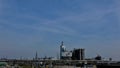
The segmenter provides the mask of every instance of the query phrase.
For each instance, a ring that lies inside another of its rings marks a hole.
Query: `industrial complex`
[[[60,51],[60,59],[63,60],[84,60],[85,58],[85,49],[79,48],[80,49],[75,49],[74,47],[74,50],[68,51],[64,45],[63,46],[63,41],[61,42]]]
[[[37,52],[36,53],[34,58],[32,59],[13,59],[1,58],[0,61],[0,68],[107,68],[105,67],[114,68],[120,68],[120,62],[118,61],[112,61],[111,57],[110,60],[102,60],[102,57],[99,55],[94,58],[90,59],[85,58],[85,49],[83,48],[75,48],[72,50],[67,50],[65,46],[64,45],[63,40],[60,45],[60,58],[58,59],[52,59],[52,57],[49,57],[39,58]]]

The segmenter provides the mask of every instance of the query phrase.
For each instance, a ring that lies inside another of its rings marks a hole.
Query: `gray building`
[[[85,58],[85,49],[74,49],[72,55],[72,60],[84,60]]]

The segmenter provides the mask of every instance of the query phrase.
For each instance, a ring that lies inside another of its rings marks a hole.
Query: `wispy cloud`
[[[0,23],[1,24],[7,25],[16,29],[27,29],[31,30],[31,29],[39,31],[37,32],[41,31],[39,32],[43,31],[41,32],[47,32],[60,34],[71,35],[75,34],[75,31],[72,29],[67,27],[55,25],[49,25],[51,26],[47,25],[39,25],[42,23],[38,23],[33,25],[27,25],[14,23],[7,22],[4,22]],[[35,25],[37,26],[34,26]]]
[[[82,47],[84,47],[88,48],[89,51],[95,47],[95,49],[96,51],[99,43],[99,46],[101,49],[105,47],[104,45],[108,46],[113,46],[114,44],[117,46],[120,44],[115,44],[116,43],[119,41],[120,37],[120,30],[119,32],[120,24],[119,26],[120,18],[120,8],[119,1],[115,1],[108,4],[109,3],[105,1],[103,5],[103,2],[99,2],[88,1],[90,2],[84,1],[85,2],[81,1],[79,2],[78,0],[74,1],[74,3],[69,0],[64,0],[66,1],[60,1],[63,2],[64,3],[55,6],[53,9],[53,3],[49,5],[52,7],[51,9],[47,9],[51,7],[44,6],[48,4],[45,3],[43,7],[42,5],[42,8],[39,8],[39,4],[34,6],[33,3],[31,3],[33,8],[36,8],[33,10],[31,10],[31,7],[27,6],[24,7],[28,9],[26,10],[21,9],[23,8],[25,4],[23,5],[20,4],[20,2],[17,6],[16,4],[17,8],[11,5],[11,9],[7,9],[6,7],[6,11],[8,10],[11,12],[3,12],[1,16],[0,14],[0,36],[4,39],[0,39],[2,42],[0,43],[2,46],[2,44],[7,46],[10,44],[13,46],[15,46],[15,48],[8,48],[9,50],[14,49],[18,49],[22,46],[19,45],[25,45],[25,47],[30,46],[31,48],[27,50],[31,51],[30,50],[32,51],[32,47],[34,48],[43,47],[42,45],[45,45],[42,43],[46,43],[46,47],[49,47],[50,44],[48,42],[50,41],[51,43],[53,38],[55,40],[53,41],[60,40],[64,40],[66,41],[71,39],[73,45],[76,45],[76,47],[81,47],[78,45],[82,45]],[[0,4],[0,11],[3,6],[4,5]],[[8,42],[8,44],[5,44],[5,42]],[[108,44],[108,43],[112,43],[113,44]],[[94,52],[94,51],[91,51],[91,53]],[[55,4],[57,3],[55,0]],[[2,48],[6,48],[8,47],[4,47]],[[33,46],[36,45],[36,46],[37,47]],[[41,45],[39,46],[37,46],[37,45]],[[103,45],[104,46],[100,46],[101,45]],[[1,0],[0,3],[2,2]],[[57,8],[59,7],[60,9]],[[46,12],[41,12],[44,11]],[[59,40],[58,38],[59,36]],[[46,42],[47,40],[47,44]]]
[[[22,24],[22,22],[17,23],[13,23],[9,22],[8,24],[9,24],[17,28],[23,28],[21,29],[25,28],[38,30],[43,31],[53,32],[54,33],[66,34],[70,35],[68,34],[74,35],[79,33],[80,32],[76,30],[72,25],[81,25],[79,26],[83,28],[83,24],[84,26],[84,27],[88,25],[91,27],[97,27],[101,25],[103,26],[104,24],[105,23],[100,21],[104,20],[106,19],[103,19],[105,16],[113,12],[115,12],[115,10],[110,8],[111,9],[102,9],[94,8],[94,9],[88,12],[85,12],[81,14],[82,13],[71,13],[67,15],[64,13],[63,12],[61,16],[61,12],[60,14],[59,11],[57,15],[61,17],[58,18],[53,20],[45,19],[41,17],[29,15],[30,14],[26,15],[22,15],[22,14],[15,16],[18,18],[23,19],[27,19],[31,21],[31,20],[34,21],[33,24],[31,25],[27,25],[30,23],[33,23],[31,22],[27,21],[27,22],[28,24],[25,24],[24,25],[24,20]],[[69,24],[71,23],[71,25],[69,26],[66,25]]]

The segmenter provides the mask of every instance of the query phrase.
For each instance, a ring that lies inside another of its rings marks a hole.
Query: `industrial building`
[[[63,45],[63,41],[61,42],[60,51],[60,59],[71,59],[72,55],[72,51],[67,51],[65,46]]]
[[[85,58],[85,49],[74,49],[72,55],[72,60],[84,60]]]
[[[68,51],[64,45],[62,40],[60,47],[60,57],[61,61],[62,59],[66,60],[64,59],[69,60],[84,60],[85,58],[85,49],[79,48],[81,49],[75,49],[71,51]]]

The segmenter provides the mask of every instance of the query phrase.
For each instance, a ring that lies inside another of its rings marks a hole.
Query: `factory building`
[[[75,49],[71,51],[68,51],[64,45],[62,40],[60,47],[60,59],[63,60],[61,59],[68,60],[72,60],[70,59],[75,60],[84,60],[85,58],[85,49]]]
[[[74,49],[72,55],[72,60],[84,60],[85,58],[85,49]]]
[[[63,41],[61,42],[60,51],[60,59],[71,59],[72,55],[72,51],[67,51],[65,46],[63,45]]]

